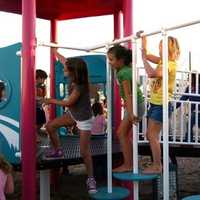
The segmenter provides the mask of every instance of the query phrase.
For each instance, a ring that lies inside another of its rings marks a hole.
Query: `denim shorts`
[[[158,105],[152,104],[150,102],[150,108],[148,109],[147,118],[149,118],[161,123],[163,123],[163,107],[162,105]],[[168,111],[169,117],[171,116],[172,112],[172,106],[170,102],[168,106]]]

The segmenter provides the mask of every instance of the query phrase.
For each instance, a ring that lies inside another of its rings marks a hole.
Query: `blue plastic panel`
[[[21,49],[21,45],[22,44],[18,43],[7,47],[0,48],[0,80],[4,82],[5,86],[5,91],[6,95],[4,100],[0,102],[0,151],[10,162],[15,163],[19,161],[15,156],[15,152],[19,151],[20,146],[19,142],[20,124],[20,75],[21,72],[20,67],[20,57],[15,54]]]

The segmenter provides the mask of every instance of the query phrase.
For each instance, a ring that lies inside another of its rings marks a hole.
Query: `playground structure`
[[[10,83],[10,88],[18,88],[18,90],[15,90],[15,98],[20,96],[20,76],[20,57],[16,56],[16,52],[21,48],[21,44],[17,44],[1,49],[2,60],[7,61],[8,60],[7,56],[12,57],[13,55],[14,59],[9,59],[12,61],[11,65],[13,70],[6,75],[7,79],[10,79],[14,82]],[[64,137],[64,139],[62,139],[63,147],[68,147],[65,152],[66,152],[66,160],[62,160],[56,164],[52,162],[46,162],[42,156],[41,158],[39,168],[44,170],[56,166],[65,166],[66,164],[80,162],[79,160],[80,156],[78,150],[74,150],[78,147],[78,142],[77,138]],[[98,83],[105,84],[105,77],[106,73],[104,69],[106,68],[106,59],[105,55],[89,55],[81,57],[87,62],[89,69],[90,83]],[[177,130],[178,131],[174,132],[174,127],[177,121],[174,117],[172,117],[173,123],[172,129],[169,134],[170,141],[171,145],[175,145],[175,144],[180,146],[180,150],[185,150],[181,146],[182,144],[191,145],[198,145],[199,140],[198,137],[200,136],[195,136],[195,140],[192,142],[188,140],[186,141],[182,141],[185,137],[185,130],[183,126],[186,120],[184,116],[190,112],[183,112],[183,108],[180,108],[182,115],[177,115],[177,119],[181,119],[179,128],[177,125]],[[62,68],[61,63],[57,62],[55,66],[55,72],[56,98],[62,98],[66,97],[65,90],[67,82],[64,77]],[[177,79],[177,85],[180,85],[176,89],[175,94],[183,94],[184,89],[191,80],[189,72],[185,72],[179,71],[181,79]],[[92,146],[93,151],[93,155],[101,155],[106,154],[106,138],[99,139],[93,139]],[[147,141],[145,138],[146,119],[144,117],[142,124],[142,128],[139,133],[140,150],[145,151]],[[137,68],[137,79],[141,80],[140,84],[143,90],[148,87],[148,83],[146,81],[147,77],[142,73],[144,69],[142,68]],[[19,109],[19,105],[14,107],[15,108],[7,106],[14,101],[8,98],[10,93],[11,89],[7,89],[8,93],[6,98],[7,102],[6,111],[12,115],[17,113],[19,118],[19,114],[17,111],[21,109]],[[14,164],[20,163],[19,162],[19,159],[7,158]],[[63,110],[57,108],[56,116],[62,114]],[[112,153],[118,152],[119,150],[117,146],[113,148]],[[13,155],[8,151],[3,151],[4,155]],[[41,174],[48,176],[47,171],[41,171]],[[2,74],[5,74],[3,70],[8,70],[3,67],[1,70]],[[181,104],[191,104],[191,102],[184,102]],[[10,78],[14,74],[19,77]],[[145,91],[145,96],[148,96],[147,91]],[[61,134],[62,135],[66,135],[66,131]],[[5,66],[3,61],[1,66]],[[144,151],[139,153],[146,154]],[[196,106],[199,103],[195,102]],[[42,154],[40,151],[38,155]],[[196,78],[198,83],[198,77]],[[5,80],[2,77],[1,80]],[[17,159],[17,163],[14,160]],[[43,187],[41,190],[45,190]],[[184,155],[183,151],[181,154]],[[16,64],[14,62],[17,60]],[[146,105],[148,102],[146,100]],[[121,177],[123,181],[123,176]],[[135,179],[137,177],[132,177]],[[96,68],[97,65],[99,68]],[[176,105],[173,107],[176,108]],[[100,68],[101,70],[97,70]],[[198,75],[198,73],[195,74]],[[0,110],[3,111],[3,109]],[[175,116],[175,110],[174,113]]]
[[[54,1],[50,0],[47,2],[41,2],[33,0],[29,1],[25,0],[21,1],[1,1],[0,10],[3,11],[22,14],[23,27],[22,36],[22,72],[23,80],[22,78],[21,113],[21,133],[22,141],[21,145],[22,149],[22,166],[23,178],[22,182],[23,184],[22,199],[36,199],[36,157],[35,134],[34,128],[35,120],[35,69],[35,49],[36,45],[35,36],[35,25],[36,15],[40,18],[51,20],[51,42],[56,42],[56,20],[72,19],[73,18],[95,16],[110,14],[114,15],[116,19],[115,30],[115,38],[119,37],[120,29],[118,22],[119,22],[119,13],[123,10],[125,18],[124,22],[125,28],[125,35],[129,34],[131,30],[129,21],[131,12],[130,11],[132,1],[123,1],[119,0],[115,1],[103,1],[95,0],[70,2],[72,1]],[[50,91],[51,97],[55,97],[54,77],[54,64],[55,60],[53,55],[51,52],[51,65],[50,69],[51,79],[51,87]],[[51,118],[55,117],[55,110],[51,110]],[[88,6],[82,6],[83,4]]]
[[[35,199],[36,192],[35,189],[35,179],[36,169],[34,163],[36,163],[36,150],[34,145],[34,141],[35,134],[34,130],[35,114],[34,103],[35,99],[34,88],[34,74],[35,69],[34,62],[34,51],[36,46],[35,39],[35,29],[34,25],[35,21],[35,15],[36,1],[26,1],[22,1],[23,19],[24,24],[23,29],[22,58],[22,89],[21,104],[21,120],[22,154],[23,189],[23,199]],[[58,15],[56,11],[47,16],[38,8],[43,6],[38,3],[38,7],[37,12],[38,12],[37,16],[47,19],[51,19],[51,30],[52,42],[56,42],[56,23],[55,19],[61,20],[62,19],[66,19],[96,15],[109,14],[114,14],[115,18],[115,38],[119,38],[119,14],[122,9],[125,15],[124,20],[125,36],[130,35],[130,36],[122,40],[117,40],[113,42],[86,49],[84,50],[89,51],[104,46],[108,47],[113,44],[121,42],[126,42],[132,39],[133,45],[133,53],[136,53],[135,45],[137,40],[132,35],[131,12],[132,8],[132,1],[127,0],[125,1],[111,1],[102,5],[102,2],[98,1],[93,2],[87,1],[88,6],[90,2],[92,6],[88,12],[82,10],[82,12],[64,14],[64,10],[58,11],[63,15]],[[166,151],[164,154],[164,199],[169,199],[168,182],[169,176],[168,171],[168,127],[167,108],[167,99],[165,99],[165,111],[166,123],[164,129],[166,131],[161,138],[164,142],[163,146]],[[181,133],[179,138],[173,133],[173,140],[169,143],[197,145],[199,144],[198,133],[196,130],[195,141],[193,142],[183,142],[184,133],[183,128],[184,121],[181,119]],[[20,7],[14,0],[13,5],[15,9],[9,5],[9,2],[6,1],[0,9],[17,13],[21,13]],[[52,54],[51,61],[51,96],[55,97],[55,88],[54,59]],[[111,157],[111,150],[109,145],[108,147],[109,152],[108,161],[108,167],[110,170],[108,174],[108,183],[109,189],[108,193],[112,191],[112,187]],[[118,107],[115,122],[117,124],[120,117],[119,100],[117,97],[114,104]],[[111,141],[112,134],[112,125],[110,120],[108,132],[108,146]],[[111,91],[108,96],[109,118],[111,120]],[[10,91],[8,81],[3,76],[0,79],[6,82],[7,92],[8,98]],[[134,199],[138,199],[137,195],[138,187],[135,183],[134,194]],[[110,84],[111,80],[110,72],[107,70],[107,83]],[[166,42],[166,33],[171,30],[166,29],[162,31],[163,33],[163,38]],[[134,173],[137,173],[137,159],[134,162]],[[137,136],[135,133],[134,144],[134,148],[137,147]],[[51,118],[55,117],[55,111],[51,110]],[[140,143],[146,143],[145,136],[144,136]],[[133,76],[133,85],[136,81],[136,77]],[[148,35],[160,33],[161,31],[157,31]],[[102,8],[95,12],[95,7]],[[76,6],[72,3],[69,3],[69,6]],[[167,76],[165,80],[165,77],[163,82],[167,83]],[[164,86],[165,90],[165,98],[167,89],[165,87],[167,84]],[[196,24],[197,22],[189,23],[189,25]],[[136,71],[136,62],[135,64],[133,69]],[[137,127],[134,127],[134,131],[137,132]],[[52,0],[49,5],[53,7]],[[146,130],[144,125],[142,133]],[[138,154],[137,149],[133,153]],[[84,3],[84,1],[80,1],[79,4]],[[167,74],[164,69],[162,73]],[[168,60],[165,60],[165,67]],[[18,123],[15,128],[19,128]],[[176,127],[173,128],[175,134]],[[168,51],[164,48],[165,53]],[[30,153],[29,149],[33,149]],[[58,1],[58,6],[61,1]],[[188,26],[185,23],[184,26]],[[111,85],[107,86],[111,88]],[[2,107],[4,106],[1,102]],[[24,184],[28,182],[29,184]]]

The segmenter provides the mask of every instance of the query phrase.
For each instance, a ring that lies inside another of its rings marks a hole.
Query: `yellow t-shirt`
[[[162,96],[163,92],[162,87],[163,80],[161,76],[160,78],[156,78],[152,79],[152,81],[150,87],[151,88],[150,93],[150,103],[158,105],[162,105]],[[168,64],[168,90],[169,98],[171,98],[174,90],[174,86],[176,77],[176,71],[177,63],[174,61],[169,61]],[[159,64],[158,63],[157,68],[161,67],[161,64]]]

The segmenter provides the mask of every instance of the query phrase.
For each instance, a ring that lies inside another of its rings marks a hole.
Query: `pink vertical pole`
[[[114,97],[113,95],[114,101],[114,132],[116,132],[121,120],[121,99],[119,93],[119,87],[116,80],[114,82]],[[119,11],[115,13],[114,14],[114,39],[118,39],[121,38],[121,15],[120,17],[121,12]]]
[[[133,33],[132,20],[133,20],[132,17],[132,11],[133,13],[132,8],[133,0],[124,0],[123,3],[123,13],[124,19],[123,17],[124,21],[124,35],[125,37],[131,35]],[[128,47],[131,47],[131,41],[128,45]]]
[[[55,60],[56,62],[55,55],[53,53],[52,49],[50,49],[50,95],[53,99],[55,96],[55,66],[54,68],[55,64]],[[51,42],[52,42],[56,43],[57,41],[57,21],[55,20],[51,20],[51,28],[50,32],[51,30],[50,36]],[[51,120],[55,118],[55,105],[51,105],[50,112],[50,118]]]
[[[114,15],[114,38],[117,39],[121,38],[121,22],[122,24],[121,17],[121,13],[122,15],[121,11],[117,11],[119,12],[115,12]]]
[[[22,156],[22,199],[25,200],[29,199],[30,200],[36,200],[36,133],[35,126],[36,122],[35,111],[36,110],[35,105],[35,32],[36,10],[36,4],[35,0],[22,0],[22,26],[23,24],[22,31],[22,83],[21,106],[21,134]]]

